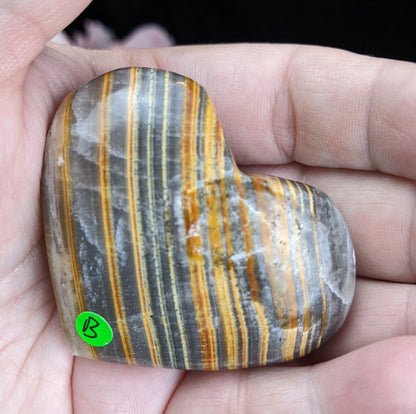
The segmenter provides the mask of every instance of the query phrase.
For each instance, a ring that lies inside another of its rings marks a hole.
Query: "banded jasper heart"
[[[316,349],[337,331],[345,319],[352,300],[355,283],[355,267],[353,247],[343,218],[325,194],[304,184],[274,177],[242,174],[236,166],[223,138],[223,132],[205,90],[189,79],[171,72],[145,68],[126,68],[111,72],[93,80],[69,95],[59,107],[48,136],[43,179],[43,203],[46,245],[57,304],[67,340],[74,354],[95,359],[151,366],[211,370],[258,366],[300,357]]]

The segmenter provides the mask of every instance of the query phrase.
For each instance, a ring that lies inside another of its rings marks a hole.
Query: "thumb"
[[[0,0],[0,85],[9,87],[17,86],[16,82],[22,82],[27,68],[36,56],[41,52],[47,41],[64,28],[78,16],[91,0],[56,0],[52,2],[48,0]]]

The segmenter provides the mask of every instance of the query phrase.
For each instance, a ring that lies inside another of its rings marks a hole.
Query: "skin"
[[[96,52],[46,42],[75,18],[89,2],[81,0],[40,0],[0,0],[0,251],[0,402],[3,412],[116,413],[228,413],[412,413],[416,411],[416,167],[416,68],[415,64],[364,57],[338,50],[288,45],[238,45]],[[52,291],[45,253],[41,217],[39,187],[46,133],[57,105],[70,90],[106,71],[128,65],[160,67],[191,77],[206,87],[218,111],[229,144],[242,169],[276,174],[310,183],[328,193],[345,217],[356,249],[358,278],[356,296],[347,322],[333,340],[300,362],[270,367],[217,373],[184,372],[172,370],[125,366],[82,359],[71,356],[62,335]]]

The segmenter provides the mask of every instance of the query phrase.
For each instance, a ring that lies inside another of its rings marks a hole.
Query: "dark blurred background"
[[[124,37],[141,23],[158,23],[168,31],[178,45],[210,43],[251,42],[283,42],[322,45],[341,48],[360,53],[382,57],[416,61],[416,1],[393,1],[389,2],[371,1],[346,1],[336,0],[320,2],[311,1],[307,2],[275,0],[271,1],[258,0],[246,3],[230,0],[200,2],[196,1],[138,0],[95,0],[76,21],[67,28],[70,33],[75,30],[82,31],[84,19],[99,20],[111,29],[118,38]]]

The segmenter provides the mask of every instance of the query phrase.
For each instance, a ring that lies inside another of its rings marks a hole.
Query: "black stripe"
[[[174,262],[174,277],[176,281],[181,318],[184,326],[185,341],[187,345],[189,362],[193,368],[202,369],[200,342],[194,305],[191,291],[185,229],[183,211],[182,188],[181,153],[182,121],[184,93],[189,93],[182,76],[170,74],[171,81],[168,113],[167,145],[166,150],[168,181],[168,188],[166,206],[168,210],[168,218],[165,224],[166,231],[171,234],[171,249]],[[177,362],[177,368],[184,368],[183,361],[182,345],[176,352]],[[177,312],[172,308],[172,312]]]
[[[110,113],[110,140],[109,144],[111,173],[111,180],[110,185],[114,234],[114,241],[117,254],[118,270],[124,305],[127,325],[131,340],[134,355],[136,362],[142,365],[148,365],[151,360],[143,319],[141,312],[134,258],[134,247],[132,241],[132,237],[129,208],[128,177],[126,154],[128,150],[127,143],[128,126],[123,115],[128,113],[129,95],[130,71],[113,71],[113,96]]]
[[[151,71],[140,71],[141,83],[140,100],[137,107],[139,120],[138,137],[139,142],[138,151],[138,167],[139,193],[138,207],[141,213],[142,238],[145,240],[145,245],[140,247],[143,251],[143,255],[146,268],[146,273],[152,304],[152,310],[151,317],[155,327],[155,331],[159,345],[158,349],[161,357],[161,364],[168,367],[171,363],[169,354],[167,339],[165,335],[163,316],[160,305],[160,301],[165,299],[160,297],[158,289],[158,282],[161,278],[158,259],[158,253],[154,244],[154,238],[158,238],[156,233],[159,229],[152,228],[152,221],[151,210],[154,200],[148,190],[149,181],[148,172],[152,166],[147,164],[147,152],[152,150],[152,141],[149,142],[150,148],[148,148],[147,136],[149,127],[152,135],[153,125],[147,123],[149,116],[149,112],[155,112],[155,100],[156,80]],[[142,104],[145,98],[147,104]]]

